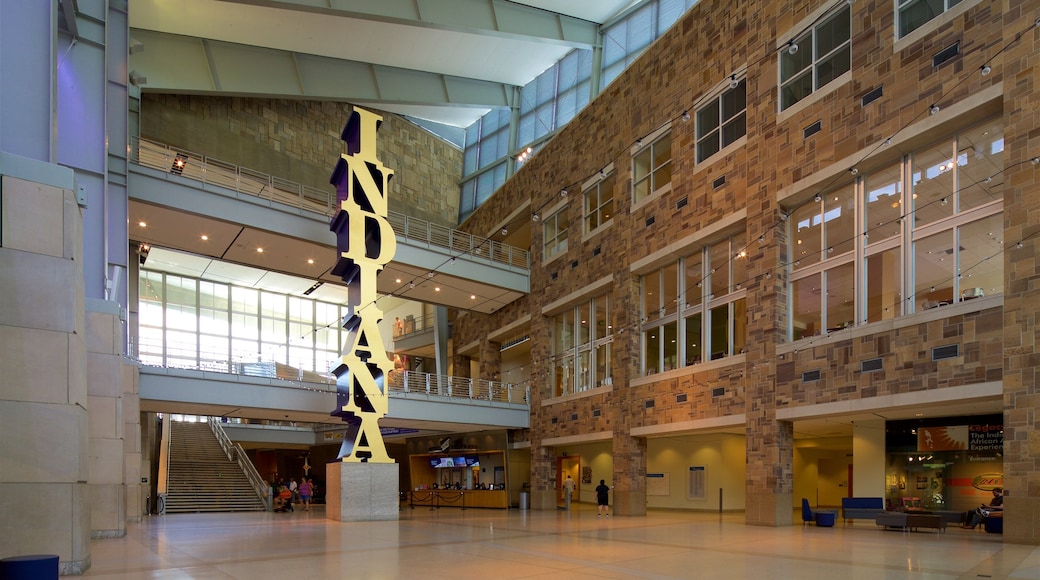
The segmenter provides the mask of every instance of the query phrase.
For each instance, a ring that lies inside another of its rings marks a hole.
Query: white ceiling
[[[272,49],[518,86],[526,84],[573,49],[573,45],[534,36],[490,32],[471,27],[457,28],[421,22],[347,12],[351,2],[344,0],[313,1],[303,0],[129,0],[130,28]],[[600,24],[644,0],[495,0],[496,6],[523,5]],[[491,109],[470,107],[386,104],[384,110],[465,128]],[[415,10],[446,8],[459,10],[458,6],[443,0],[416,0]],[[411,2],[379,0],[388,12],[406,13],[412,9]]]

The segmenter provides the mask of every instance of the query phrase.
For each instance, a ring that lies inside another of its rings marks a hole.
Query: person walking
[[[571,506],[572,496],[575,489],[575,482],[568,473],[565,481],[563,483],[565,494],[565,502],[566,508],[569,512]]]
[[[611,488],[605,484],[605,480],[601,479],[599,484],[595,489],[597,496],[598,512],[596,517],[603,517],[604,515],[609,518],[609,492]]]
[[[313,485],[307,478],[303,478],[298,488],[301,502],[304,507],[304,511],[310,511],[311,498],[313,494]]]
[[[290,483],[288,487],[292,495],[291,502],[294,503],[298,500],[298,485],[295,478],[291,478]]]

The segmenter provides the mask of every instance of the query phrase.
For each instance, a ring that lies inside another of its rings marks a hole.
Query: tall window
[[[746,266],[745,237],[742,233],[698,249],[690,255],[642,277],[642,357],[644,374],[650,375],[742,353],[746,346]]]
[[[803,34],[793,40],[793,44],[784,47],[779,51],[780,67],[780,109],[784,110],[836,79],[851,69],[851,44],[850,40],[851,26],[850,9],[848,5],[843,3],[843,7]]]
[[[611,172],[604,178],[598,181],[584,192],[583,197],[584,230],[586,234],[596,230],[605,224],[614,215],[614,192],[616,172]]]
[[[566,206],[543,220],[543,259],[547,259],[566,251],[568,246],[568,238],[567,238],[569,222],[567,215],[567,209]]]
[[[697,143],[696,147],[697,163],[705,160],[746,134],[746,79],[741,79],[735,86],[724,91],[719,97],[697,111],[696,118]]]
[[[203,370],[215,372],[252,374],[273,377],[277,364],[288,365],[307,374],[312,380],[321,380],[338,357],[343,337],[338,323],[348,307],[309,299],[158,272],[141,270],[139,286],[140,313],[138,355],[142,363],[149,365]]]
[[[944,12],[961,3],[963,0],[899,0],[897,13],[898,29],[898,37],[901,38],[919,28]]]
[[[610,322],[609,302],[607,296],[603,295],[581,303],[551,318],[550,325],[553,350],[553,377],[547,394],[550,398],[583,392],[612,384],[611,367],[611,354],[612,326]]]
[[[873,322],[1003,292],[1003,202],[999,184],[1003,166],[1004,145],[1000,120],[994,120],[914,152],[897,163],[860,177],[856,182],[815,198],[793,212],[790,220],[791,296],[790,336],[793,340],[837,331],[860,322]]]
[[[671,184],[672,166],[671,134],[666,133],[648,146],[637,152],[633,160],[634,165],[633,174],[633,201],[637,202],[650,196],[662,192]]]

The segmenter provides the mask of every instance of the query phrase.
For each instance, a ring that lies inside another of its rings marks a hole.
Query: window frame
[[[546,386],[546,398],[552,399],[591,392],[612,386],[612,360],[611,345],[613,340],[612,331],[613,326],[610,322],[611,308],[609,294],[599,294],[573,304],[549,317],[552,375]],[[561,345],[558,328],[570,321],[570,340]],[[588,320],[582,320],[583,311],[588,314]],[[580,367],[583,361],[588,363],[587,367]],[[600,329],[607,333],[600,337]],[[598,374],[602,369],[603,377]]]
[[[674,143],[671,132],[671,124],[669,123],[645,139],[645,144],[634,147],[632,152],[631,195],[633,209],[638,208],[652,199],[659,197],[671,189],[673,173],[671,171],[674,159]],[[665,162],[654,165],[655,152],[666,139],[668,143],[668,148],[671,153]],[[649,159],[648,168],[645,175],[639,175],[640,160],[645,154]],[[668,182],[659,186],[656,181],[657,176],[664,170],[668,170]],[[641,197],[636,197],[640,186],[644,181],[649,181],[647,193]]]
[[[585,238],[589,237],[609,227],[613,222],[613,218],[616,213],[616,201],[615,193],[617,182],[617,174],[614,170],[613,162],[604,171],[604,177],[597,176],[587,182],[583,188],[582,195],[582,231]],[[590,219],[594,214],[598,224],[594,227],[590,227]],[[610,215],[605,218],[602,216],[604,208],[609,205]],[[590,208],[590,199],[595,196],[595,208]],[[608,195],[610,200],[604,200],[604,195]]]
[[[546,217],[542,218],[542,263],[550,261],[566,253],[569,247],[568,241],[570,225],[566,204],[560,204],[548,213]],[[566,221],[563,228],[559,228],[561,219]],[[553,228],[553,236],[548,236],[549,228]]]
[[[818,19],[810,20],[812,26],[806,26],[796,37],[786,36],[791,40],[778,45],[777,77],[778,81],[777,104],[779,113],[787,111],[817,94],[823,94],[826,87],[837,87],[843,76],[851,71],[851,49],[852,27],[851,6],[846,2],[841,2],[836,6],[829,7]],[[848,38],[837,44],[823,56],[817,53],[819,44],[818,35],[821,29],[834,22],[847,11],[849,20],[848,26],[849,30]],[[825,84],[819,85],[819,73],[821,65],[833,62],[833,58],[843,51],[848,46],[849,57],[848,68],[839,74],[835,74]],[[784,58],[790,55],[787,48],[792,42],[797,44],[800,51],[810,50],[813,55],[806,65],[785,77],[784,68]],[[810,90],[804,95],[785,105],[785,88],[804,78],[807,71],[810,79]]]
[[[698,164],[706,162],[722,152],[729,146],[737,142],[747,134],[747,111],[746,76],[742,76],[737,82],[737,87],[731,87],[731,81],[727,81],[724,89],[708,103],[696,109],[695,116],[695,160]],[[724,117],[724,107],[726,97],[738,91],[743,91],[744,107],[729,117]],[[716,122],[713,128],[707,133],[702,135],[702,114],[710,110],[714,110],[716,114]],[[725,139],[725,127],[737,124],[737,119],[743,117],[743,128],[739,134],[730,140]],[[710,153],[704,156],[701,146],[713,138],[716,148]]]

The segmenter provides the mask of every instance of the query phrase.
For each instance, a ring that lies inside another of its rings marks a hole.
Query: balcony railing
[[[338,211],[335,191],[318,189],[209,157],[138,137],[131,139],[130,161],[136,164],[263,199],[331,217]],[[398,238],[444,250],[453,256],[464,256],[473,261],[530,269],[529,251],[477,236],[389,210],[387,218]]]
[[[336,378],[332,374],[298,369],[286,364],[272,360],[262,360],[261,356],[240,357],[239,361],[227,360],[227,353],[204,353],[193,347],[181,348],[167,346],[163,355],[163,348],[156,345],[142,345],[140,353],[130,355],[142,366],[183,369],[274,379],[280,382],[280,386],[294,387],[309,391],[336,393]],[[530,398],[529,384],[524,383],[516,384],[411,371],[392,371],[389,376],[389,392],[449,399],[519,404],[528,405]]]

